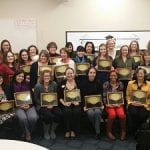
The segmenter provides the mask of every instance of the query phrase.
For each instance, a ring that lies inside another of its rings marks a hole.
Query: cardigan
[[[125,63],[121,57],[116,57],[118,58],[115,58],[113,62],[113,66],[115,69],[118,68],[127,68],[125,67],[132,68],[134,71],[136,69],[136,65],[134,59],[130,57],[128,57]]]
[[[34,98],[37,109],[38,111],[41,107],[41,93],[47,93],[45,89],[43,84],[39,83],[37,83],[34,88]],[[54,92],[55,94],[57,91],[57,85],[55,81],[53,81],[49,84],[48,89],[48,93]]]

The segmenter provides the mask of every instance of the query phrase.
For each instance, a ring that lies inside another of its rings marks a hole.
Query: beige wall
[[[45,48],[48,42],[53,41],[57,42],[59,48],[64,46],[65,40],[65,31],[69,30],[84,31],[119,30],[150,30],[150,10],[149,8],[150,4],[150,0],[0,0],[0,18],[19,18],[23,17],[28,18],[37,18],[37,45],[40,49]]]

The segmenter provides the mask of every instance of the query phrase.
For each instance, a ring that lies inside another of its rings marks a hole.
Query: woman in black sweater
[[[93,67],[91,67],[88,71],[87,78],[84,84],[84,88],[85,87],[81,92],[83,97],[84,96],[97,95],[102,95],[102,86],[99,81],[98,81],[96,77],[97,73],[96,69]],[[89,119],[93,126],[95,130],[96,134],[96,138],[99,139],[100,137],[100,122],[103,106],[102,104],[101,106],[98,106],[101,108],[94,108],[88,109],[85,105],[84,107],[84,111],[86,111]]]

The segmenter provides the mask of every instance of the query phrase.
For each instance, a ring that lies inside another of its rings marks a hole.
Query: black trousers
[[[64,118],[65,132],[73,131],[77,133],[79,133],[80,128],[80,124],[81,110],[81,106],[76,106],[72,105],[68,107],[64,106],[63,105],[62,110]]]
[[[60,108],[59,107],[55,107],[51,109],[48,109],[44,107],[41,107],[39,113],[41,120],[47,124],[51,124],[53,122],[60,123],[62,117],[62,113]]]
[[[135,133],[139,128],[140,130],[140,128],[143,122],[144,124],[145,122],[148,117],[149,113],[144,106],[140,107],[132,106],[134,105],[130,105],[128,106],[128,110],[129,124],[130,130]]]

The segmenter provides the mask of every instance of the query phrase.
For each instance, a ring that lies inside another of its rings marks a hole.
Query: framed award
[[[98,71],[110,71],[112,66],[112,62],[109,60],[99,60],[98,63]]]
[[[58,102],[57,93],[41,93],[41,106],[45,107],[46,106],[50,105],[54,106],[58,106]]]
[[[12,100],[8,101],[0,102],[0,115],[5,114],[14,113],[14,102],[15,101]]]
[[[57,63],[60,58],[61,57],[51,57],[49,58],[50,62],[50,63],[55,64]]]
[[[131,80],[132,79],[132,75],[131,68],[118,68],[118,74],[119,80]]]
[[[66,65],[63,65],[55,66],[55,74],[56,78],[64,78],[66,69],[69,67],[67,63]]]
[[[123,92],[108,92],[107,95],[107,102],[108,106],[112,106],[125,104],[124,103]]]
[[[53,73],[51,74],[54,75],[54,66],[50,65],[46,65],[48,66],[40,66],[39,69],[39,77],[41,73],[45,70],[49,70]]]
[[[92,62],[94,60],[95,56],[94,54],[86,54],[87,58]]]
[[[90,109],[99,108],[102,106],[102,99],[101,95],[88,95],[90,96],[86,96],[84,97],[85,101],[85,104],[86,108]]]
[[[24,105],[32,104],[32,100],[30,91],[26,91],[24,92],[18,92],[14,93],[14,95],[16,107]]]
[[[78,89],[75,89],[71,90],[65,90],[64,93],[64,101],[67,102],[81,102],[80,90]]]
[[[30,72],[31,65],[22,65],[24,66],[20,66],[20,69],[24,71],[25,73],[29,74]]]
[[[141,63],[142,59],[142,56],[140,55],[136,55],[138,56],[133,56],[135,63]]]
[[[146,104],[147,98],[147,92],[140,90],[135,90],[137,91],[133,91],[132,94],[132,101],[139,102],[142,104]]]
[[[88,63],[76,63],[76,71],[77,75],[86,75],[88,70],[90,66],[90,64]]]

